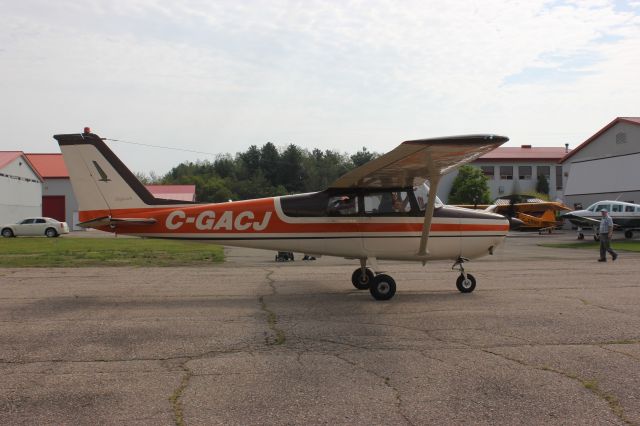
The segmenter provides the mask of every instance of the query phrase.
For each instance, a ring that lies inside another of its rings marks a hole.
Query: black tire
[[[45,231],[45,236],[49,238],[57,237],[58,235],[57,231],[53,228],[47,228]]]
[[[359,290],[365,290],[369,289],[370,285],[374,278],[374,274],[371,270],[367,268],[365,274],[364,281],[361,272],[361,268],[357,268],[352,275],[352,283],[355,288]]]
[[[387,300],[391,299],[395,294],[396,290],[396,284],[392,277],[385,274],[382,274],[375,276],[370,285],[369,290],[373,298],[380,301]]]
[[[583,233],[579,233],[578,236],[578,238],[576,239],[580,240],[584,240],[584,235]]]
[[[456,282],[456,286],[459,291],[463,293],[469,293],[473,292],[476,286],[476,281],[474,276],[470,274],[466,274],[466,278],[461,274],[458,278]]]
[[[14,237],[14,235],[13,231],[9,228],[4,228],[1,233],[3,237],[8,238]]]
[[[633,237],[633,231],[629,230],[626,230],[624,234],[626,239],[632,239]]]
[[[599,235],[594,234],[593,237],[594,241],[600,241],[600,239]]]

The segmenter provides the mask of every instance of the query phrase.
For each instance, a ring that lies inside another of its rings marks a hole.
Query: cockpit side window
[[[601,211],[605,209],[609,211],[611,211],[610,205],[608,204],[598,204],[596,207],[595,211],[597,212]]]
[[[414,194],[420,211],[425,211],[428,201],[429,193],[429,188],[425,182],[425,184],[414,187]],[[435,204],[436,208],[443,206],[442,202],[436,195]]]
[[[612,207],[611,212],[622,212],[623,210],[623,206],[620,204],[613,204]]]
[[[387,190],[385,191],[375,192],[364,194],[364,212],[368,215],[390,215],[411,213],[412,205],[409,192],[405,190]]]
[[[358,198],[356,193],[352,193],[350,194],[345,194],[337,195],[329,197],[327,208],[327,216],[352,216],[358,214]]]

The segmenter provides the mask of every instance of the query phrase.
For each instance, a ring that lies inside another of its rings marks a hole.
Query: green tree
[[[537,179],[536,188],[536,192],[548,195],[549,193],[549,184],[547,178],[543,174],[539,174]]]
[[[487,179],[479,168],[474,167],[470,165],[465,165],[459,168],[458,174],[454,181],[449,197],[448,202],[452,204],[487,204],[491,202],[489,189]]]
[[[361,148],[363,149],[354,154],[350,157],[354,165],[358,167],[378,157],[379,154],[372,152],[368,151],[366,147]]]

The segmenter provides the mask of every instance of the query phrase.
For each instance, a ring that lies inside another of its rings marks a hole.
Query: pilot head
[[[608,210],[606,209],[602,209],[601,211],[601,215],[604,216],[606,216],[608,214]]]

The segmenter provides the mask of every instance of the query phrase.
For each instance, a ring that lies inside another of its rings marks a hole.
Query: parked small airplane
[[[461,271],[455,286],[463,293],[472,292],[477,284],[475,278],[464,270],[464,261],[492,253],[504,239],[509,229],[509,221],[501,215],[443,205],[435,194],[441,176],[503,144],[509,138],[492,135],[475,135],[406,141],[391,151],[345,174],[323,192],[212,204],[198,204],[154,198],[99,137],[86,128],[83,134],[64,134],[53,136],[59,143],[79,206],[80,226],[144,237],[211,241],[226,245],[344,257],[360,261],[360,266],[352,273],[352,284],[359,289],[368,289],[375,300],[388,300],[395,294],[396,284],[391,276],[378,272],[377,259],[426,261],[448,259],[455,260],[452,269]]]
[[[599,240],[599,227],[601,215],[600,211],[606,209],[613,220],[615,229],[622,229],[626,238],[633,238],[633,231],[640,230],[640,204],[625,202],[606,200],[595,202],[585,210],[577,210],[560,215],[562,219],[567,219],[574,225],[578,227],[578,239],[584,239],[583,228],[592,227],[594,234],[594,240]]]
[[[538,231],[539,235],[545,232],[551,233],[556,228],[562,225],[562,221],[556,220],[556,212],[561,211],[570,211],[570,208],[559,202],[546,201],[533,197],[525,195],[512,195],[496,199],[492,205],[460,205],[460,207],[482,209],[503,215],[510,219],[512,229],[515,228],[515,223],[519,221],[518,229],[523,231],[530,230]]]

